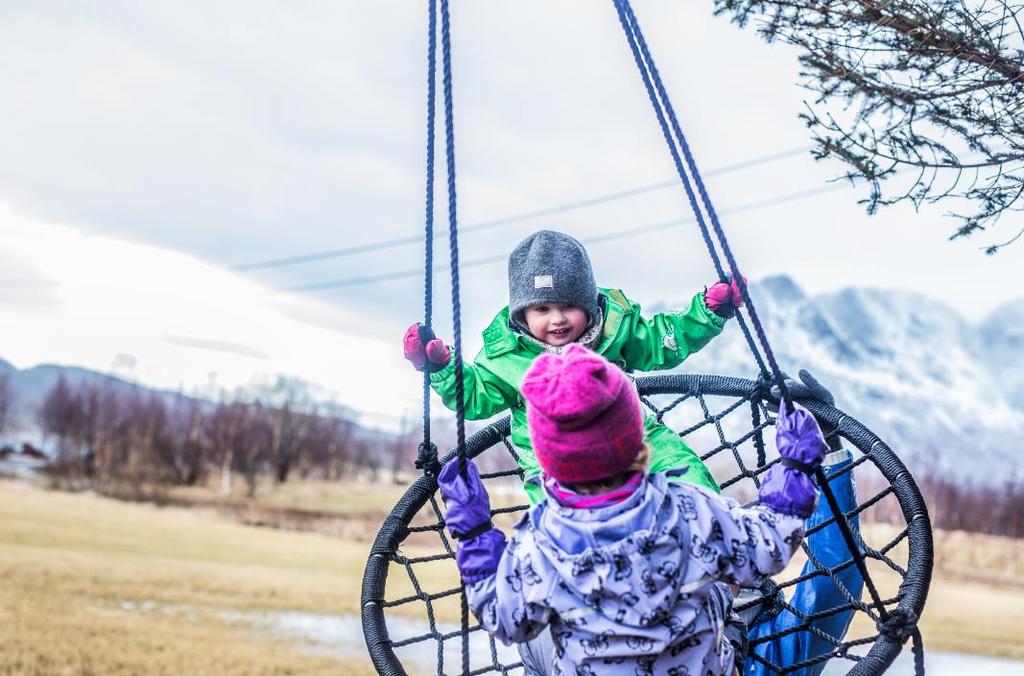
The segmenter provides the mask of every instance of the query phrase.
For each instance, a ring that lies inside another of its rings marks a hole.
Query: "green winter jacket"
[[[603,311],[603,327],[600,341],[595,351],[627,372],[672,369],[720,333],[726,321],[706,307],[703,292],[697,293],[686,311],[657,314],[648,319],[641,316],[641,307],[616,289],[599,289]],[[466,419],[486,419],[507,409],[511,409],[511,440],[519,452],[519,465],[524,471],[527,493],[533,503],[543,500],[543,489],[538,483],[528,481],[541,473],[529,437],[524,400],[520,392],[521,382],[532,362],[543,350],[542,346],[510,328],[508,308],[506,306],[483,332],[484,346],[472,364],[463,363],[465,413]],[[718,486],[696,454],[672,431],[647,414],[645,424],[647,441],[651,447],[651,472],[687,468],[682,479],[719,491]],[[455,410],[455,394],[454,359],[445,367],[430,376],[431,384],[448,408]]]

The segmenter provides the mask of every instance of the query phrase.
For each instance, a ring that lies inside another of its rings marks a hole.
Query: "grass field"
[[[50,492],[4,481],[0,486],[0,629],[0,674],[268,674],[373,673],[364,657],[350,655],[343,659],[310,655],[223,621],[218,613],[224,610],[270,609],[321,612],[356,612],[366,546],[320,536],[240,526],[205,512],[123,503],[91,495]],[[164,613],[141,613],[131,607],[149,602],[157,607],[172,606],[192,608],[187,617]]]
[[[230,612],[297,611],[308,613],[358,613],[360,582],[369,542],[323,535],[241,525],[225,514],[206,508],[159,507],[118,501],[88,493],[64,493],[0,481],[0,632],[0,674],[372,674],[365,654],[311,652],[298,641],[259,631],[245,622],[228,620]],[[1024,626],[1024,586],[973,582],[942,571],[957,568],[948,560],[937,569],[922,626],[928,648],[1024,659],[1019,627]],[[962,547],[946,546],[943,557],[965,556],[962,568],[981,560],[978,549],[996,552],[993,565],[1018,564],[1024,548],[1020,543],[970,536]],[[359,494],[346,486],[347,499],[320,494],[321,487],[294,489],[319,508],[339,508]],[[451,582],[451,561],[420,568],[424,584],[435,590]],[[387,493],[361,504],[369,519],[397,496]],[[455,596],[438,608],[439,614],[455,619],[458,605]],[[399,578],[388,585],[390,599],[409,591]],[[277,494],[268,503],[294,508],[293,497]],[[870,627],[854,626],[854,633],[867,633]],[[937,534],[940,545],[949,539]]]
[[[221,495],[218,485],[213,484],[165,489],[166,497],[182,502],[205,504],[210,502],[252,505],[269,509],[286,509],[345,515],[360,514],[387,513],[406,489],[405,485],[364,481],[333,482],[318,480],[299,481],[295,480],[282,484],[277,484],[267,477],[259,477],[255,496],[251,499],[245,497],[245,486],[242,480],[236,477],[231,498]]]
[[[965,653],[1024,660],[1021,626],[1024,626],[1024,588],[1019,577],[1010,580],[1009,574],[1017,570],[1024,555],[1024,542],[975,534],[939,532],[934,532],[935,565],[924,614],[919,623],[927,650]],[[879,561],[868,561],[869,572],[878,589],[881,598],[895,598],[901,578]],[[875,545],[889,541],[898,531],[888,524],[862,524],[862,533],[866,541]],[[847,635],[847,640],[874,635],[878,632],[865,615],[857,613]],[[887,553],[901,566],[906,567],[908,552],[904,542]],[[802,554],[797,555],[786,573],[794,576],[803,562]],[[868,592],[865,588],[862,599],[869,600]]]

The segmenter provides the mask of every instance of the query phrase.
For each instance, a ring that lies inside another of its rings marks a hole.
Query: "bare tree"
[[[179,395],[173,399],[138,388],[124,389],[112,381],[71,386],[62,376],[49,392],[38,414],[44,432],[56,438],[63,472],[98,482],[127,482],[137,487],[143,485],[194,484],[211,469],[219,466],[222,493],[231,493],[234,473],[242,474],[250,497],[256,493],[259,477],[270,474],[279,483],[285,482],[296,468],[304,478],[312,474],[334,480],[353,469],[369,469],[375,479],[381,467],[398,467],[414,444],[412,440],[396,439],[394,445],[384,435],[367,435],[354,442],[357,426],[344,408],[327,405],[322,415],[307,396],[294,396],[282,387],[275,391],[285,393],[277,406],[226,397],[217,406]],[[300,383],[297,392],[306,394]]]
[[[213,413],[204,420],[206,428],[205,433],[211,441],[213,460],[219,462],[220,468],[220,482],[221,492],[228,496],[232,490],[232,470],[234,462],[235,440],[242,422],[241,405],[221,402],[216,407]]]
[[[294,405],[293,400],[289,397],[280,408],[271,410],[267,413],[271,421],[272,447],[271,453],[274,465],[275,479],[279,484],[287,481],[292,465],[295,461],[300,444],[304,426],[300,415],[291,409]]]
[[[973,484],[964,481],[962,477],[950,477],[923,471],[915,471],[915,477],[925,501],[932,524],[938,529],[985,533],[1013,538],[1024,538],[1024,484],[1019,479],[989,484]],[[896,500],[882,500],[865,512],[865,517],[872,521],[899,523],[905,518]],[[889,485],[881,476],[863,475],[858,477],[859,490],[868,495],[885,490]]]
[[[256,492],[258,475],[267,468],[274,459],[275,439],[273,415],[274,411],[266,408],[259,403],[252,405],[236,403],[241,421],[234,439],[234,460],[236,468],[241,472],[246,482],[248,496],[253,497]]]
[[[848,167],[842,178],[869,186],[868,196],[861,201],[871,213],[879,207],[905,201],[915,204],[949,202],[960,222],[950,239],[985,231],[1006,215],[1024,210],[1024,31],[1021,16],[1024,5],[1006,0],[838,0],[830,3],[811,0],[715,0],[715,14],[730,14],[740,27],[755,21],[759,33],[769,41],[781,40],[799,48],[803,85],[817,96],[802,116],[814,136],[816,158],[836,158]],[[1007,237],[987,243],[985,251],[991,254],[1024,234],[1018,218]]]
[[[179,395],[176,409],[186,422],[181,451],[184,468],[183,484],[196,485],[204,475],[206,470],[207,450],[202,433],[202,411],[199,401],[192,399],[186,400]]]
[[[0,439],[9,429],[11,421],[11,414],[13,402],[13,391],[9,372],[2,372],[0,375]]]
[[[403,417],[399,433],[387,443],[385,448],[390,460],[389,466],[392,483],[398,483],[401,470],[413,468],[418,448],[418,441],[422,436],[422,426],[414,424],[408,417]]]
[[[55,436],[57,440],[58,459],[65,461],[70,460],[72,436],[76,426],[79,413],[79,407],[76,396],[62,374],[45,398],[38,414],[40,424],[45,434]]]
[[[78,414],[74,419],[72,433],[82,454],[83,470],[87,477],[94,477],[100,471],[113,469],[104,460],[102,456],[105,446],[108,418],[107,405],[115,395],[107,388],[97,383],[83,384],[77,390],[75,399],[78,403]],[[116,417],[116,408],[112,413]]]
[[[178,451],[180,447],[175,436],[175,426],[167,406],[162,398],[154,393],[145,397],[141,418],[137,420],[138,456],[135,474],[139,476],[165,483],[180,483],[182,474]]]
[[[322,417],[318,426],[318,440],[316,444],[316,453],[321,454],[313,457],[322,458],[325,479],[338,480],[343,476],[351,464],[353,454],[352,441],[355,425],[350,419],[336,415]]]

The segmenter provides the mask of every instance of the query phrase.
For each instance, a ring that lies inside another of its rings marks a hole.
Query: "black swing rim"
[[[889,483],[905,517],[909,550],[907,570],[898,590],[899,601],[896,610],[919,617],[924,607],[931,579],[933,559],[932,532],[925,502],[910,472],[893,450],[865,426],[841,410],[816,400],[800,400],[820,421],[833,427],[856,448],[869,457]],[[383,522],[369,553],[362,582],[361,613],[364,636],[370,657],[378,673],[388,676],[399,676],[407,673],[392,647],[385,620],[384,599],[390,557],[409,534],[408,525],[437,489],[436,477],[423,473],[409,487]],[[751,398],[763,389],[757,381],[737,377],[698,374],[676,374],[639,377],[635,380],[640,396],[690,393]],[[883,673],[901,652],[904,643],[879,633],[869,652],[848,671],[848,676],[866,676]],[[510,433],[510,420],[507,416],[470,436],[465,443],[466,458],[473,458],[498,443]],[[441,462],[446,463],[458,456],[458,448],[449,451]]]

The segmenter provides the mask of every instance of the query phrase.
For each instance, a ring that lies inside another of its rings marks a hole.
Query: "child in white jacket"
[[[803,536],[804,520],[813,509],[818,494],[807,476],[828,450],[812,414],[799,407],[779,412],[778,445],[784,461],[770,468],[760,491],[761,505],[749,509],[701,487],[646,474],[643,418],[636,390],[621,371],[582,346],[572,346],[562,354],[540,356],[522,381],[533,445],[543,471],[547,500],[527,513],[506,548],[504,534],[491,526],[487,495],[471,462],[462,476],[457,460],[446,466],[439,477],[449,530],[460,541],[457,558],[471,606],[484,628],[506,643],[527,641],[549,626],[556,650],[552,674],[732,674],[735,656],[722,631],[729,602],[717,581],[754,587],[784,567]]]

